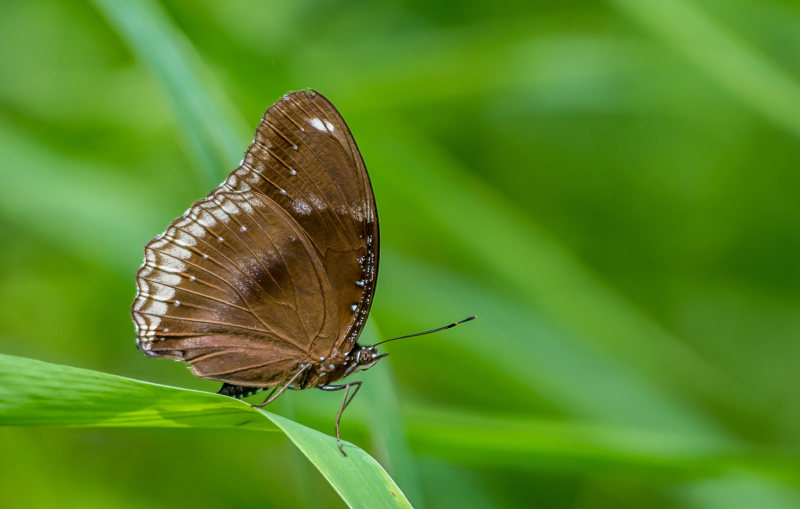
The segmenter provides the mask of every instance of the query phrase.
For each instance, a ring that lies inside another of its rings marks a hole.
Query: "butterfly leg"
[[[265,399],[265,400],[271,398],[274,393],[278,390],[278,387],[276,386],[271,390]]]
[[[296,386],[301,390],[302,390],[306,388],[306,384],[310,375],[311,371],[312,370],[306,370],[305,375],[298,385]]]
[[[341,453],[345,456],[347,456],[342,447],[340,437],[340,422],[343,411],[345,410],[360,389],[362,384],[362,381],[354,381],[349,383],[340,385],[325,385],[318,387],[322,390],[327,391],[334,391],[345,390],[345,393],[342,402],[335,424],[337,443]],[[351,395],[350,393],[349,395],[351,387],[355,387]]]
[[[273,401],[289,388],[300,376],[307,372],[307,371],[311,364],[303,364],[298,372],[294,375],[292,377],[277,393],[273,390],[267,398],[260,404],[256,404],[251,406],[258,408],[262,408],[269,404]]]

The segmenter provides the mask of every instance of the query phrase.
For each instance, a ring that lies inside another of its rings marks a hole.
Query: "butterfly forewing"
[[[362,328],[370,307],[377,273],[378,257],[378,221],[373,193],[366,169],[355,142],[345,122],[332,104],[319,93],[302,91],[288,95],[267,110],[241,165],[221,187],[237,190],[254,189],[268,196],[291,213],[309,234],[322,258],[335,293],[335,311],[340,328],[341,343],[336,345],[340,350],[350,350]],[[326,357],[330,352],[330,345],[319,337],[314,343],[314,352]]]
[[[267,110],[242,164],[214,192],[194,205],[145,247],[145,261],[137,276],[138,293],[132,309],[140,347],[147,355],[177,358],[191,363],[197,376],[248,386],[270,386],[282,383],[308,358],[327,357],[334,350],[349,352],[362,328],[372,302],[378,263],[378,225],[373,194],[363,161],[344,121],[333,106],[319,93],[302,91],[290,94]]]

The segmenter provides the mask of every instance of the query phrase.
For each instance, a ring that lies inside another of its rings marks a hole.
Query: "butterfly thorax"
[[[373,366],[382,358],[389,354],[379,354],[374,346],[361,346],[356,343],[351,351],[345,354],[334,351],[330,356],[309,360],[308,375],[303,377],[303,382],[289,387],[296,390],[319,387],[339,380],[357,371],[363,371]],[[302,370],[302,364],[297,368]]]

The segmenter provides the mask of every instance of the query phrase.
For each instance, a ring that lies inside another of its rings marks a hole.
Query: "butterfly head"
[[[365,370],[375,365],[380,359],[390,354],[387,353],[379,354],[374,346],[364,346],[357,350],[355,360],[356,360],[357,370]]]

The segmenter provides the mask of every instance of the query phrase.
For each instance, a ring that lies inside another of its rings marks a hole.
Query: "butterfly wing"
[[[372,301],[378,261],[378,226],[374,199],[365,167],[348,127],[333,106],[319,94],[303,91],[290,94],[267,110],[242,164],[214,192],[194,205],[145,247],[145,262],[137,275],[138,292],[132,308],[140,349],[149,356],[168,357],[190,362],[196,375],[233,384],[265,387],[282,383],[296,372],[298,365],[309,358],[327,357],[335,350],[348,352],[362,329]]]
[[[315,337],[335,334],[335,324],[320,311],[325,302],[320,296],[332,291],[319,258],[315,254],[306,235],[285,211],[258,193],[215,193],[195,203],[184,216],[175,220],[165,232],[145,247],[145,261],[137,276],[138,293],[132,310],[137,327],[140,348],[146,355],[176,358],[192,363],[195,375],[242,385],[258,381],[266,385],[280,383],[288,372],[307,356],[308,346]]]
[[[379,245],[379,228],[374,196],[366,168],[349,128],[335,107],[322,95],[313,91],[299,91],[287,95],[267,110],[241,165],[219,188],[231,191],[255,190],[269,197],[290,213],[308,234],[323,263],[324,269],[334,290],[332,294],[326,296],[326,313],[334,315],[338,325],[338,340],[332,344],[329,337],[316,337],[311,346],[314,356],[328,357],[334,349],[348,353],[363,328],[371,306],[377,277]]]

